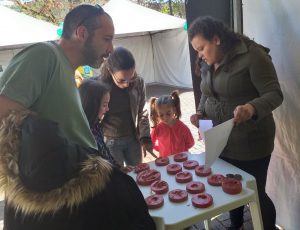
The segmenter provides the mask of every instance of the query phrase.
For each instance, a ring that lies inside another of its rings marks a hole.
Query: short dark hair
[[[83,108],[84,111],[88,120],[90,127],[92,127],[98,120],[98,114],[102,98],[103,98],[105,94],[109,93],[111,89],[110,86],[100,80],[101,79],[95,78],[87,78],[82,81],[79,87],[79,91]]]
[[[62,36],[62,38],[69,39],[70,39],[75,29],[82,25],[86,27],[89,33],[90,32],[95,30],[95,29],[100,27],[100,23],[97,19],[97,17],[105,14],[105,15],[109,16],[103,9],[100,5],[92,6],[93,5],[83,4],[72,9],[66,16],[64,20]]]
[[[127,49],[123,47],[118,47],[113,50],[113,51],[106,60],[105,60],[101,70],[101,77],[102,77],[107,80],[107,79],[110,75],[110,73],[114,73],[118,71],[127,70],[131,69],[135,67],[135,60],[131,52]]]
[[[234,32],[226,25],[221,21],[212,17],[208,16],[200,16],[193,21],[189,27],[188,31],[188,35],[190,42],[195,36],[200,35],[204,38],[210,41],[216,36],[219,37],[220,41],[220,46],[223,52],[225,53],[239,41],[240,41],[243,36],[238,34]]]

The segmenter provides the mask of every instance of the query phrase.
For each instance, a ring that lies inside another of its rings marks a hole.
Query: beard
[[[85,43],[84,48],[82,52],[83,60],[84,65],[87,65],[93,68],[97,68],[96,69],[100,68],[101,65],[103,61],[104,54],[103,57],[100,57],[99,56],[96,49],[93,46],[92,42],[93,36],[89,36]]]

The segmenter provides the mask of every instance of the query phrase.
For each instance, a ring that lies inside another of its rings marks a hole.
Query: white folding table
[[[192,196],[190,193],[187,201],[180,203],[174,203],[169,201],[168,194],[164,194],[164,204],[161,208],[155,209],[150,209],[149,212],[156,224],[157,230],[176,230],[185,228],[201,221],[205,221],[205,228],[210,230],[210,219],[218,215],[243,205],[249,204],[253,225],[255,230],[262,230],[263,228],[255,178],[251,175],[228,163],[220,159],[217,159],[212,166],[212,174],[219,174],[240,174],[242,177],[242,181],[243,189],[241,193],[236,195],[231,195],[224,193],[221,187],[210,186],[207,182],[207,177],[200,177],[195,174],[194,170],[190,170],[184,169],[182,164],[183,171],[188,171],[192,173],[193,177],[193,181],[199,181],[205,184],[205,192],[211,194],[214,200],[213,205],[208,208],[202,209],[193,207],[191,200]],[[156,166],[154,161],[149,163],[150,168],[158,170],[161,174],[161,179],[168,182],[170,191],[174,189],[186,189],[186,183],[177,183],[174,175],[169,175],[166,170],[166,166]],[[205,153],[197,154],[192,154],[188,153],[188,159],[198,161],[200,165],[204,165]],[[150,186],[139,186],[142,193],[145,198],[153,194],[150,189]],[[133,177],[136,181],[136,173],[130,171],[129,175]],[[173,161],[173,156],[169,156],[170,163],[178,163]]]

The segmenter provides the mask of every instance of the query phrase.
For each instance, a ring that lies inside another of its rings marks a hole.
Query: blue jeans
[[[105,137],[104,140],[106,144],[109,149],[111,154],[114,158],[120,165],[124,165],[124,163],[127,165],[135,166],[140,163],[142,162],[142,154],[140,142],[133,136],[127,136],[129,137],[124,137],[113,139]]]

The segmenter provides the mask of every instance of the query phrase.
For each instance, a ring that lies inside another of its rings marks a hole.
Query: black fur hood
[[[42,119],[28,111],[13,112],[1,121],[0,126],[0,189],[5,192],[7,205],[14,207],[17,211],[26,214],[40,215],[50,213],[54,213],[62,208],[72,208],[78,206],[85,201],[97,193],[103,191],[109,181],[112,170],[110,163],[100,157],[95,155],[95,151],[69,142],[59,128],[57,123],[48,120]]]

